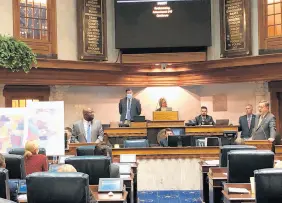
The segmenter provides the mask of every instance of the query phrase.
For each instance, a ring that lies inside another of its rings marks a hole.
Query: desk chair
[[[9,178],[12,179],[25,179],[26,175],[24,161],[24,157],[20,155],[8,154],[4,154],[6,164],[6,168],[9,172]]]
[[[250,183],[250,177],[254,177],[254,171],[257,170],[267,168],[273,168],[274,164],[274,154],[272,151],[268,150],[237,150],[235,151],[230,151],[228,154],[228,183]]]
[[[276,203],[281,202],[282,198],[282,189],[281,191],[282,185],[282,169],[280,168],[273,168],[269,169],[263,169],[254,171],[255,182],[256,194],[256,203]]]
[[[72,202],[79,203],[89,203],[89,177],[87,174],[75,172],[73,173],[63,173],[41,172],[37,172],[27,176],[27,193],[28,203],[68,203]]]
[[[230,151],[239,150],[254,150],[258,149],[254,146],[244,145],[226,145],[221,147],[220,148],[220,167],[227,167],[227,156]]]
[[[8,181],[9,177],[8,174],[8,170],[3,168],[0,168],[0,198],[9,199],[10,199],[9,188]],[[0,201],[1,203],[1,199]]]
[[[95,147],[94,145],[92,146],[80,146],[76,148],[77,156],[94,156],[95,154]]]
[[[65,160],[65,164],[71,164],[79,172],[81,172],[89,175],[89,184],[92,185],[98,185],[99,183],[99,178],[110,178],[110,169],[111,159],[110,157],[102,156],[81,156],[79,157],[72,157],[68,158]]]
[[[132,140],[125,140],[124,143],[124,148],[144,148],[149,147],[149,144],[147,139],[136,139]]]
[[[21,155],[23,156],[25,152],[25,148],[13,148],[9,150],[8,153],[11,154],[17,155]],[[46,155],[46,149],[44,148],[39,148],[39,150],[38,154],[41,154]]]
[[[5,199],[0,198],[0,203],[16,203],[16,202]]]

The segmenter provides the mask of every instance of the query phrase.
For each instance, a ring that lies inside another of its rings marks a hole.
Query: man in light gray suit
[[[269,102],[265,101],[261,101],[258,106],[259,114],[256,118],[255,122],[255,126],[253,130],[252,137],[251,139],[254,140],[268,140],[271,142],[273,142],[275,140],[276,136],[276,120],[274,116],[274,115],[269,112]]]
[[[126,97],[120,100],[119,105],[120,121],[124,121],[123,122],[126,120],[131,121],[134,119],[134,116],[137,116],[141,114],[141,105],[139,100],[135,98],[133,98],[133,91],[130,89],[126,89]]]
[[[77,142],[88,143],[93,142],[98,143],[103,142],[104,133],[103,130],[101,122],[99,120],[95,120],[94,117],[94,113],[92,109],[90,108],[86,108],[88,109],[83,109],[83,118],[85,118],[78,121],[73,124],[73,128],[72,135],[79,141]]]

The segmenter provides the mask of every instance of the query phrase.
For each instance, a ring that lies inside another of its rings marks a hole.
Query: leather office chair
[[[250,181],[250,177],[254,177],[254,171],[257,170],[267,168],[273,168],[274,164],[274,154],[272,151],[268,150],[238,150],[234,151],[230,151],[228,154],[228,183],[249,183]]]
[[[110,157],[102,156],[81,156],[79,157],[71,157],[66,159],[65,162],[67,164],[71,164],[79,172],[81,172],[89,175],[89,184],[92,185],[98,185],[99,183],[99,178],[110,178],[110,169],[111,159]]]
[[[124,143],[124,148],[144,148],[149,147],[149,144],[147,139],[136,139],[132,140],[125,140]]]
[[[11,154],[20,155],[24,155],[25,149],[26,148],[14,148],[10,149],[8,153]],[[46,149],[44,148],[39,148],[39,150],[38,154],[41,154],[46,155]]]
[[[87,174],[74,172],[75,173],[62,173],[42,172],[39,172],[28,175],[26,180],[27,184],[27,193],[28,203],[68,203],[72,202],[79,203],[89,203],[89,177]]]
[[[244,145],[226,145],[221,147],[220,148],[220,167],[227,167],[227,156],[230,151],[239,150],[254,150],[258,149],[254,146]]]
[[[25,179],[26,175],[24,161],[24,157],[20,155],[8,154],[6,154],[4,155],[6,164],[6,168],[9,172],[9,178],[12,179]]]
[[[263,169],[254,171],[256,193],[256,203],[276,203],[281,202],[282,198],[282,189],[281,191],[282,185],[282,169],[280,168],[273,168],[271,169]]]
[[[8,172],[8,170],[3,168],[0,168],[0,198],[9,199],[10,199],[9,189],[8,182],[7,180],[9,179]],[[1,199],[0,201],[1,203]]]
[[[0,198],[0,203],[16,203],[16,202],[5,199]]]
[[[94,151],[95,153],[95,147],[94,145],[92,146],[81,146],[76,148],[77,156],[93,156],[95,155]]]

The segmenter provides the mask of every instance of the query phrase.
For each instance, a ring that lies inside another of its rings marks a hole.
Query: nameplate
[[[251,26],[250,5],[251,1],[247,0],[223,0],[220,5],[221,15],[221,57],[232,57],[250,55],[251,53],[251,29],[250,24]]]
[[[106,0],[77,0],[77,18],[78,40],[78,58],[81,60],[107,60],[107,53],[106,46],[107,48],[106,39]]]

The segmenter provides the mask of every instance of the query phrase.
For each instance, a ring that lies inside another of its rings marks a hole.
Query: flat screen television
[[[165,1],[147,0],[115,0],[115,42],[116,48],[121,49],[163,48],[184,47],[206,47],[211,45],[211,9],[210,0],[169,0]]]

